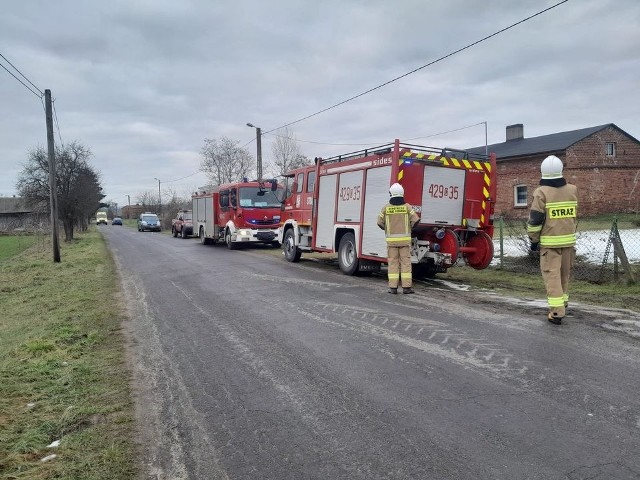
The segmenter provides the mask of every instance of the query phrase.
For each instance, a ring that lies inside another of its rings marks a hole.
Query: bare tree
[[[292,131],[287,128],[279,130],[275,140],[272,145],[272,154],[273,158],[272,165],[275,176],[283,175],[291,170],[304,166],[310,165],[311,161],[307,157],[303,155]]]
[[[219,139],[204,139],[205,144],[201,151],[202,159],[201,164],[201,168],[206,174],[212,184],[216,185],[238,181],[253,174],[255,170],[254,160],[248,150],[238,145],[239,141],[234,141],[224,136]]]
[[[88,217],[98,209],[104,196],[100,182],[99,174],[90,166],[89,161],[92,155],[90,149],[75,141],[55,149],[57,194],[58,202],[58,217],[62,221],[65,234],[65,241],[73,240],[74,227],[83,227],[83,222],[88,221]],[[18,178],[16,187],[20,195],[26,198],[30,205],[46,210],[49,208],[49,187],[48,178],[49,174],[48,153],[42,146],[30,151],[28,160]]]
[[[136,199],[136,203],[143,206],[146,211],[156,210],[157,212],[159,206],[158,201],[158,196],[157,192],[153,191],[144,191],[137,194]]]

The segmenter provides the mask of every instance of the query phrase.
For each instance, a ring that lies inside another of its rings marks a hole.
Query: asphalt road
[[[417,294],[390,296],[382,277],[346,277],[337,270],[308,261],[290,265],[281,257],[254,250],[228,251],[224,245],[202,246],[197,239],[181,240],[166,235],[110,226],[101,228],[119,266],[130,317],[126,322],[135,380],[145,478],[180,479],[640,479],[640,339],[601,328],[592,314],[570,317],[559,327],[546,323],[543,309],[492,302],[490,297],[419,284]]]

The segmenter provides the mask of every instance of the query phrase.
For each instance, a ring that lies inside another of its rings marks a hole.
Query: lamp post
[[[160,179],[154,177],[155,181],[156,179],[158,183],[158,190],[159,208],[158,215],[161,216],[161,211],[162,207],[161,202],[161,192],[160,187],[161,189],[161,183]]]
[[[129,219],[131,218],[130,211],[131,207],[130,202],[130,195],[126,195],[128,199],[128,205],[127,218]]]
[[[257,129],[256,130],[257,154],[257,176],[258,180],[262,180],[262,160],[261,137],[261,128],[255,126],[251,123],[247,123],[246,126]]]

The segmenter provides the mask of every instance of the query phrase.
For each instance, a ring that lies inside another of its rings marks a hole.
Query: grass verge
[[[516,273],[494,267],[490,267],[484,270],[478,270],[465,266],[450,268],[447,273],[437,275],[441,279],[471,285],[476,288],[491,290],[501,294],[512,296],[518,298],[533,298],[546,299],[546,294],[543,281],[540,273]],[[570,301],[613,308],[624,308],[640,312],[640,284],[615,283],[597,284],[585,281],[572,280],[569,287]]]
[[[2,313],[0,324],[0,479],[130,479],[135,477],[134,416],[126,365],[121,328],[123,312],[117,301],[117,277],[113,262],[100,235],[93,229],[69,243],[61,245],[61,264],[52,263],[51,245],[34,245],[20,255],[7,258],[0,263],[0,302]],[[41,460],[52,453],[58,457],[45,462]],[[47,446],[58,439],[61,444],[53,449]]]

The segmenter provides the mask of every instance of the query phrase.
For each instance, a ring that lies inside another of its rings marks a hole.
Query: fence
[[[607,224],[607,219],[579,219],[576,246],[576,259],[573,270],[573,278],[599,284],[615,282],[640,282],[640,217],[625,219],[622,223],[613,215]],[[539,274],[539,254],[529,252],[530,243],[526,231],[526,219],[501,217],[496,220],[496,230],[494,236],[494,267],[517,273]]]

